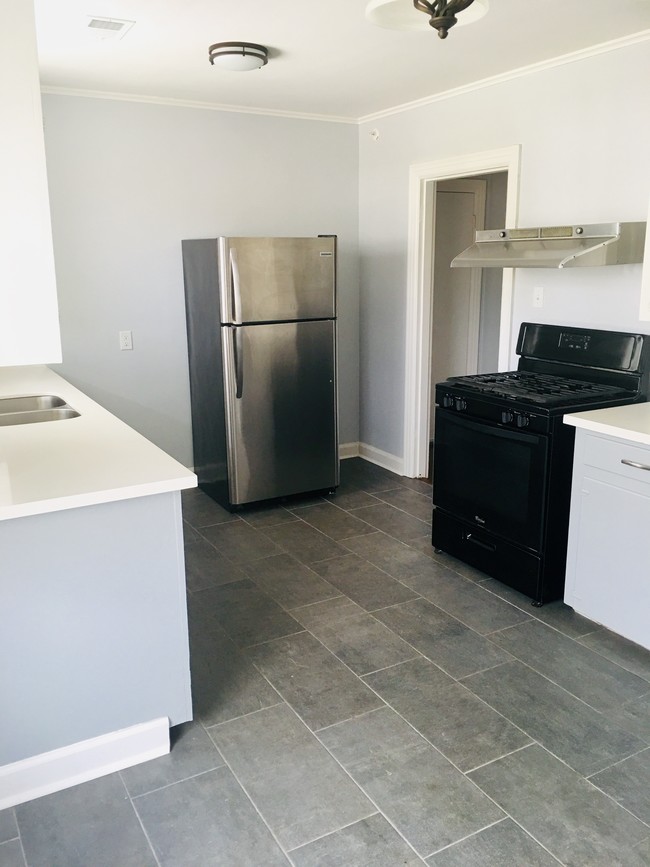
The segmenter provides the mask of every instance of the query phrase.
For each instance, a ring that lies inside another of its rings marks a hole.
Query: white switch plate
[[[120,350],[133,350],[132,333],[129,329],[125,331],[119,331],[119,340]]]
[[[543,307],[544,301],[544,292],[543,287],[535,287],[533,291],[533,306],[537,308]]]

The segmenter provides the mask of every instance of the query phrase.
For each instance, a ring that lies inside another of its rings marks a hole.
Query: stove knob
[[[516,426],[519,428],[523,428],[529,426],[530,420],[528,416],[524,414],[520,413],[516,413],[515,416]]]
[[[514,415],[512,411],[508,410],[506,411],[502,411],[501,416],[501,422],[504,424],[511,424],[514,420]]]
[[[442,399],[442,405],[444,408],[448,408],[453,407],[454,401],[453,397],[449,394],[445,394]]]
[[[454,406],[455,410],[459,412],[467,410],[467,404],[465,400],[461,398],[456,398],[454,402]]]

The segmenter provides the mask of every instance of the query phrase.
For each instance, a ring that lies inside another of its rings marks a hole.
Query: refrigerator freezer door
[[[335,238],[255,238],[218,238],[221,315],[222,323],[245,323],[327,318],[336,317],[335,300]]]
[[[332,488],[338,485],[338,441],[336,421],[335,324],[332,320],[269,324],[222,328],[226,395],[230,503],[236,505],[305,492]]]

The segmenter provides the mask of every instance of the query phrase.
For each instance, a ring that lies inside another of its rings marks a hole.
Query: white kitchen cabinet
[[[565,595],[565,602],[581,614],[650,650],[650,446],[639,444],[578,428],[576,435]]]
[[[61,352],[52,239],[47,182],[33,5],[31,0],[6,0],[3,4],[3,26],[0,31],[0,124],[2,128],[0,139],[0,366],[61,362]]]

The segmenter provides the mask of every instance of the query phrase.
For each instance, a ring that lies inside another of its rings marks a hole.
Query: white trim
[[[380,119],[445,100],[453,98],[492,86],[571,63],[584,60],[591,57],[617,50],[639,43],[650,40],[650,28],[635,34],[592,46],[588,48],[573,52],[483,79],[426,97],[363,116],[358,119],[358,123],[374,122]]]
[[[650,205],[649,203],[648,218],[644,250],[644,254],[642,270],[640,299],[639,316],[640,321],[645,322],[650,321]]]
[[[347,117],[313,114],[255,107],[235,106],[144,95],[97,91],[51,86],[41,86],[41,93],[48,94],[144,103],[238,113],[255,114],[289,118],[353,124],[362,124],[476,91],[491,86],[581,60],[650,40],[650,28],[631,35],[623,37],[503,73],[373,113],[357,117]]]
[[[339,444],[339,459],[343,460],[344,459],[353,458],[359,456],[359,442],[352,442],[352,443]]]
[[[403,474],[414,478],[427,476],[430,385],[431,293],[432,228],[435,186],[438,180],[504,171],[508,171],[508,178],[505,222],[508,227],[517,225],[520,160],[521,146],[516,145],[496,150],[457,156],[411,166],[409,173],[409,207],[407,264],[405,394],[404,451]],[[499,351],[499,370],[508,368],[511,341],[514,269],[503,269],[503,275]]]
[[[151,96],[140,94],[130,94],[115,92],[108,92],[51,86],[44,86],[40,88],[42,94],[46,94],[150,104],[186,108],[277,117],[293,119],[358,125],[359,120],[355,118],[294,112],[288,110],[266,109],[255,107],[240,106]]]
[[[164,717],[73,744],[0,767],[0,810],[73,786],[169,753],[169,719]]]
[[[402,459],[396,456],[364,443],[359,443],[359,456],[375,464],[400,476],[404,475],[403,469],[404,463]]]

